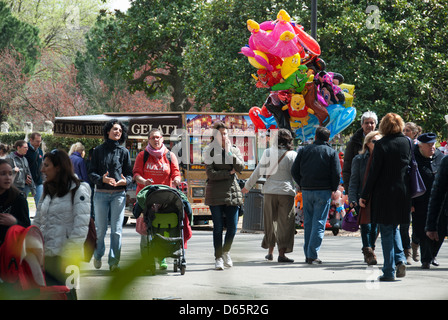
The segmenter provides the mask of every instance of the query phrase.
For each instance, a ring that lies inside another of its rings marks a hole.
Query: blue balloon
[[[356,109],[352,107],[347,108],[339,104],[332,104],[327,107],[327,110],[330,116],[330,121],[325,127],[330,130],[330,141],[336,135],[346,129],[354,120],[356,116]],[[310,118],[307,126],[297,129],[295,133],[297,137],[304,141],[314,139],[315,135],[315,130],[319,125],[319,121],[315,116],[310,114]]]
[[[266,128],[267,129],[271,127],[271,125],[275,126],[277,129],[277,123],[273,115],[269,117],[264,117],[263,115],[259,114],[258,116],[263,123],[265,124]]]

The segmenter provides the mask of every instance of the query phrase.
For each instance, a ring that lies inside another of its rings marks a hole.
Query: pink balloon
[[[290,57],[294,55],[300,51],[300,49],[297,45],[297,41],[296,38],[292,38],[294,39],[286,40],[281,40],[279,39],[274,46],[270,48],[269,53],[270,53],[279,57],[283,58]]]

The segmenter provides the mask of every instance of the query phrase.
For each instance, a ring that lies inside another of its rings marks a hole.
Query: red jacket
[[[139,175],[144,178],[147,179],[151,178],[153,180],[153,184],[162,184],[167,186],[172,187],[172,183],[175,178],[180,176],[180,174],[177,157],[172,153],[170,154],[171,162],[168,160],[165,153],[162,158],[158,159],[150,154],[145,164],[143,164],[144,158],[144,151],[141,151],[137,156],[134,166],[133,171],[133,176]],[[137,193],[146,186],[137,183],[137,188],[136,193]]]

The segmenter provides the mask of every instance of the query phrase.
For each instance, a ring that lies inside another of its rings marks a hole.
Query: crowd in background
[[[273,145],[265,150],[257,166],[242,188],[237,181],[244,165],[241,153],[230,141],[226,125],[220,122],[215,123],[212,141],[203,151],[207,180],[205,200],[212,214],[215,269],[220,270],[233,266],[230,251],[237,229],[238,213],[243,204],[243,198],[262,176],[267,177],[262,192],[264,196],[264,235],[261,246],[267,250],[266,260],[273,260],[274,247],[278,246],[278,263],[294,263],[293,259],[285,255],[293,252],[295,230],[295,198],[299,192],[301,196],[300,206],[303,211],[305,264],[322,264],[319,254],[333,196],[340,189],[347,195],[349,207],[357,216],[361,237],[361,250],[368,265],[377,264],[377,258],[375,250],[377,237],[381,234],[382,255],[384,259],[382,281],[390,281],[406,275],[406,264],[420,261],[423,269],[438,265],[437,254],[447,233],[447,211],[445,197],[448,185],[448,160],[435,146],[438,137],[434,133],[424,132],[412,122],[405,123],[398,114],[388,113],[379,122],[376,113],[368,111],[361,116],[361,127],[352,136],[346,146],[342,164],[339,154],[329,144],[330,133],[327,128],[317,127],[314,142],[294,150],[291,132],[281,128]],[[118,120],[111,120],[104,126],[104,143],[89,151],[87,159],[85,147],[80,143],[74,144],[68,152],[58,149],[43,153],[41,146],[42,138],[39,133],[31,133],[29,142],[18,140],[11,151],[6,145],[0,144],[0,213],[0,244],[4,239],[7,228],[15,223],[27,227],[32,223],[40,228],[45,240],[48,278],[59,284],[62,280],[62,266],[75,255],[81,256],[83,247],[88,231],[90,218],[94,218],[97,238],[93,262],[95,268],[101,268],[105,249],[104,239],[109,225],[111,230],[108,263],[111,272],[119,270],[122,227],[126,202],[126,190],[134,180],[137,184],[137,192],[149,184],[163,184],[174,187],[180,184],[178,159],[164,146],[162,132],[153,129],[149,134],[147,147],[140,153],[132,167],[129,152],[123,144],[127,138],[127,127]],[[412,159],[416,161],[427,191],[419,197],[411,198],[409,169]],[[26,195],[30,194],[34,197],[37,209],[35,218],[30,222]],[[166,268],[165,258],[159,265]],[[225,228],[226,234],[223,242],[222,236]]]

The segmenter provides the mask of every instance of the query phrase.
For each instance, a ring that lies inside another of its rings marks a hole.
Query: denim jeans
[[[331,201],[332,190],[302,190],[304,221],[304,253],[306,258],[313,259],[317,259],[319,250],[323,239]]]
[[[35,204],[37,209],[37,207],[38,203],[43,193],[43,184],[38,184],[40,185],[36,185],[36,193],[34,196]],[[29,193],[30,193],[31,189],[28,185],[26,185],[23,190],[23,191],[27,197]]]
[[[116,192],[112,193],[100,192],[96,190],[94,195],[95,217],[95,221],[97,236],[97,247],[94,253],[94,258],[99,261],[105,253],[105,236],[108,228],[109,214],[110,212],[110,224],[111,228],[110,241],[110,248],[108,260],[109,266],[118,265],[120,260],[122,236],[122,229],[126,200],[126,195],[125,191]]]
[[[212,214],[213,228],[213,241],[215,253],[215,258],[220,258],[223,252],[229,252],[235,235],[237,230],[239,206],[215,205],[217,206],[210,206],[210,210]],[[224,222],[226,227],[226,233],[223,245],[222,240],[222,235],[224,227]]]
[[[381,240],[384,262],[382,270],[385,277],[395,278],[395,268],[397,264],[402,263],[406,264],[406,260],[403,249],[400,232],[399,233],[398,225],[378,224],[381,235]]]
[[[360,225],[361,232],[361,236],[363,248],[368,247],[372,248],[373,249],[375,248],[375,244],[378,234],[378,227],[376,223],[371,223],[367,224],[364,224]]]

